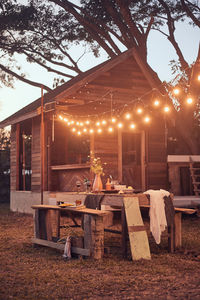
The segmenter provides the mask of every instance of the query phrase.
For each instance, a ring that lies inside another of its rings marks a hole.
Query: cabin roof
[[[139,97],[150,91],[154,88],[158,88],[159,83],[157,74],[152,72],[146,63],[141,58],[135,48],[133,48],[126,51],[120,55],[96,66],[87,71],[80,74],[67,82],[44,95],[44,105],[53,102],[66,107],[68,112],[71,113],[77,112],[77,107],[83,104],[87,111],[94,112],[96,109],[104,111],[109,108],[110,103],[109,99],[111,92],[117,105],[130,101],[135,97]],[[0,128],[17,123],[24,120],[34,117],[40,114],[41,97],[34,101],[7,118],[0,123]],[[103,99],[101,104],[99,107],[92,105],[97,97]]]

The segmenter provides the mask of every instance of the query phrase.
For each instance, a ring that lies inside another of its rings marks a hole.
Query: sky
[[[163,81],[168,81],[173,79],[169,65],[169,61],[177,58],[176,54],[173,48],[163,35],[163,37],[157,31],[151,31],[148,40],[148,61],[150,65],[158,74],[159,78]],[[5,87],[0,88],[0,121],[1,121],[35,100],[41,96],[41,91],[39,88],[33,87],[17,80],[13,89]],[[177,25],[175,34],[178,42],[182,50],[186,60],[190,64],[196,60],[200,41],[200,29],[189,26],[185,23],[181,23]],[[32,64],[31,65],[26,62],[25,57],[17,55],[16,57],[26,74],[30,75],[30,79],[46,84],[52,89],[52,84],[54,75],[47,73],[36,66]],[[97,59],[92,58],[89,54],[85,55],[81,61],[81,66],[83,71],[88,69],[98,64],[107,59],[107,56],[103,52],[101,57]],[[77,58],[81,54],[83,50],[81,46],[77,46],[76,51]]]

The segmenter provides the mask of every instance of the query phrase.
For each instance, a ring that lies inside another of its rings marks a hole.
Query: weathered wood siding
[[[17,164],[18,166],[17,159],[17,139],[17,134],[18,130],[17,129],[17,125],[12,125],[11,130],[11,141],[10,158],[10,190],[12,191],[16,191],[18,183],[18,171]]]
[[[41,179],[41,164],[40,145],[40,118],[38,117],[32,119],[32,171],[31,186],[31,190],[34,191],[40,191]]]
[[[146,135],[146,142],[147,146],[146,153],[147,169],[146,167],[147,185],[147,189],[168,189],[167,166],[167,158],[165,142],[165,134],[164,121],[161,119],[155,118],[153,123],[150,125]]]

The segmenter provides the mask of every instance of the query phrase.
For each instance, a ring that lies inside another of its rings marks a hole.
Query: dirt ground
[[[162,235],[162,242],[158,247],[149,234],[149,236],[152,259],[149,261],[142,260],[138,261],[132,261],[131,259],[123,260],[120,251],[120,237],[112,234],[106,234],[105,240],[106,246],[110,250],[101,261],[96,261],[92,259],[74,258],[68,261],[64,260],[61,253],[55,250],[42,247],[34,248],[31,242],[33,234],[33,220],[32,216],[10,212],[8,206],[1,204],[0,207],[0,299],[4,300],[11,299],[23,300],[26,299],[50,299],[54,300],[59,299],[164,299],[200,299],[200,219],[196,216],[183,216],[183,248],[173,254],[169,254],[166,249],[167,243],[167,235]]]

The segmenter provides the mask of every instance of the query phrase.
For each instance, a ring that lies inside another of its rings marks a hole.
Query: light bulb
[[[109,132],[113,132],[113,128],[111,127],[109,127],[108,130]]]
[[[106,125],[107,122],[104,120],[102,122],[103,125]]]
[[[198,80],[199,82],[200,80],[200,76],[199,74],[197,78]]]
[[[62,120],[63,120],[63,118],[60,114],[59,116],[59,119]]]
[[[146,116],[144,120],[147,124],[150,120],[150,119],[147,115],[147,118]]]
[[[81,135],[81,132],[79,131],[78,130],[77,135]]]
[[[72,132],[75,132],[76,130],[76,128],[72,128]]]
[[[87,130],[86,127],[85,129],[84,127],[83,132],[85,132],[86,134]]]
[[[123,124],[122,123],[118,123],[118,128],[122,128],[123,126]]]
[[[90,134],[94,133],[94,131],[95,130],[91,129],[89,130]]]
[[[100,128],[96,131],[99,133],[103,132],[102,131],[102,129]]]
[[[193,100],[191,97],[188,97],[187,99],[187,103],[190,104],[192,104]]]
[[[174,88],[176,89],[173,89],[173,93],[176,95],[177,95],[181,92],[180,91],[178,88]]]
[[[80,122],[80,126],[83,126],[84,125],[83,122]]]
[[[79,126],[81,124],[78,122],[76,122],[76,125]]]
[[[138,108],[137,111],[138,114],[141,114],[143,112],[142,108]]]
[[[126,119],[130,119],[131,118],[131,114],[130,113],[126,113],[125,117]]]
[[[85,122],[88,126],[90,123],[90,121],[88,120]]]
[[[114,123],[116,122],[116,118],[112,118],[111,122]]]
[[[168,106],[165,106],[164,108],[164,112],[169,112],[169,110],[170,110]]]
[[[65,120],[63,121],[68,122],[68,119],[66,118],[63,119]]]
[[[100,122],[96,122],[96,126],[100,126]]]
[[[135,128],[135,124],[131,123],[130,126],[131,129],[134,129]]]
[[[160,103],[159,100],[155,100],[154,102],[154,106],[159,106]]]

